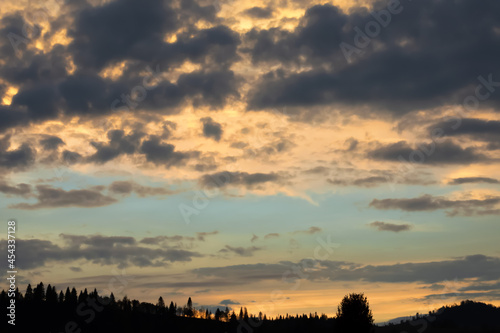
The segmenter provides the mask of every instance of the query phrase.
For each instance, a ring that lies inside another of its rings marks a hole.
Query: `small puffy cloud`
[[[376,221],[371,223],[370,222],[369,226],[375,228],[379,231],[387,231],[396,232],[407,231],[411,229],[413,225],[409,224],[396,224],[378,221]]]
[[[279,233],[268,233],[270,234],[266,234],[264,237],[264,239],[276,238],[280,236]]]
[[[211,117],[207,117],[200,119],[203,125],[203,136],[207,138],[212,138],[216,141],[220,141],[223,132],[221,124],[213,121]]]

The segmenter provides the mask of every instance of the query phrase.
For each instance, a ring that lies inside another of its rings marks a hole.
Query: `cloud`
[[[200,253],[185,250],[162,245],[154,248],[139,246],[134,237],[91,235],[77,235],[61,234],[60,238],[64,243],[63,247],[50,241],[37,239],[18,239],[19,249],[19,255],[18,266],[27,269],[31,269],[39,267],[45,267],[49,264],[56,262],[69,263],[82,260],[91,263],[101,265],[115,265],[119,267],[135,266],[140,267],[163,267],[173,262],[186,262],[198,257],[203,257]],[[7,240],[0,240],[0,248],[6,250]]]
[[[40,140],[40,144],[41,144],[44,150],[57,150],[59,147],[60,146],[65,144],[63,140],[56,136],[50,135],[48,136],[44,137],[46,138]]]
[[[315,112],[313,108],[328,105],[369,106],[369,108],[358,108],[360,113],[390,112],[399,115],[416,110],[429,109],[448,104],[455,105],[461,104],[466,95],[474,94],[474,88],[481,83],[477,79],[479,73],[487,75],[497,68],[495,60],[500,54],[498,43],[500,36],[490,28],[498,25],[500,20],[493,13],[500,9],[500,5],[493,1],[484,1],[476,11],[485,20],[475,27],[472,35],[468,29],[452,34],[454,22],[458,20],[467,26],[477,21],[475,15],[470,15],[470,0],[461,0],[453,3],[428,0],[417,3],[401,3],[399,12],[391,17],[390,27],[380,27],[381,33],[369,39],[355,38],[361,34],[354,27],[364,31],[368,22],[376,22],[370,11],[356,7],[345,13],[338,7],[328,4],[313,6],[307,9],[294,30],[275,28],[264,29],[254,28],[244,36],[252,46],[248,51],[255,65],[262,63],[277,65],[277,69],[263,75],[249,94],[248,109],[259,110],[280,107],[303,107],[304,112]],[[387,1],[374,1],[373,12],[387,8]],[[349,44],[355,51],[345,57],[341,44]],[[490,94],[487,103],[498,105],[498,94]],[[293,69],[298,65],[308,69],[298,72]],[[483,88],[481,94],[490,92]]]
[[[480,281],[497,281],[500,271],[500,258],[481,255],[471,255],[456,258],[437,261],[419,262],[414,263],[410,262],[385,265],[363,265],[350,262],[322,260],[317,261],[309,259],[305,259],[296,263],[287,261],[283,261],[275,264],[266,264],[262,263],[242,265],[236,265],[217,267],[203,267],[192,270],[201,278],[216,278],[220,281],[238,281],[239,284],[256,283],[266,280],[276,280],[284,282],[292,282],[299,277],[313,281],[327,279],[333,281],[354,281],[396,283],[407,283],[414,282],[430,284],[456,279],[460,280],[467,279],[476,279]],[[305,266],[309,269],[304,271]]]
[[[32,193],[32,189],[31,185],[23,183],[18,184],[13,186],[8,184],[5,182],[0,180],[0,192],[5,194],[7,195],[22,196],[27,197],[31,195]]]
[[[91,144],[98,151],[86,159],[91,162],[102,163],[110,161],[123,154],[134,154],[138,149],[141,138],[145,136],[145,134],[141,132],[133,132],[127,135],[126,136],[123,130],[110,130],[107,134],[109,140],[108,143],[92,142]]]
[[[268,7],[259,7],[255,6],[255,7],[250,8],[243,11],[243,14],[250,17],[258,19],[267,19],[272,17],[274,12],[272,8]]]
[[[226,305],[239,305],[240,303],[236,301],[230,299],[226,299],[219,302],[219,304]]]
[[[253,256],[254,252],[255,252],[262,249],[263,248],[254,246],[250,247],[245,247],[247,248],[241,247],[234,247],[227,245],[222,249],[218,252],[226,253],[230,253],[228,252],[234,253],[240,256],[247,257]]]
[[[175,146],[171,144],[165,144],[161,142],[159,137],[152,136],[147,140],[143,141],[140,150],[145,156],[147,161],[151,162],[157,165],[162,165],[168,168],[173,166],[177,166],[184,165],[190,158],[198,155],[198,152],[181,152],[175,151]]]
[[[153,237],[148,237],[144,238],[139,242],[144,244],[155,245],[164,244],[170,246],[174,245],[175,246],[179,245],[186,246],[181,243],[184,241],[192,242],[196,241],[200,241],[204,242],[208,236],[216,235],[220,232],[217,231],[210,232],[197,232],[195,237],[189,236],[183,236],[179,235],[169,236],[162,235]]]
[[[428,127],[429,133],[438,133],[444,136],[450,137],[459,136],[468,136],[473,139],[490,143],[489,148],[494,147],[500,139],[500,121],[494,120],[489,120],[470,118],[459,118],[457,117],[444,120]]]
[[[251,174],[246,172],[234,172],[224,171],[219,173],[205,175],[200,178],[199,182],[202,187],[211,188],[223,188],[229,185],[238,186],[243,186],[247,188],[252,188],[261,184],[272,182],[279,182],[284,178],[276,173],[255,173]]]
[[[199,120],[203,123],[203,135],[207,138],[212,138],[216,141],[220,141],[223,132],[221,124],[218,123],[213,121],[211,117],[206,117]]]
[[[252,243],[259,239],[259,237],[254,234],[253,235],[251,239],[251,241]]]
[[[3,168],[9,170],[24,170],[30,166],[34,164],[36,152],[28,143],[24,143],[16,149],[9,150],[10,146],[10,136],[8,135],[0,139],[0,169]]]
[[[430,195],[423,195],[417,198],[404,199],[376,199],[372,200],[369,206],[378,209],[386,210],[397,209],[410,212],[427,211],[432,211],[445,209],[449,209],[448,216],[463,215],[469,216],[472,215],[481,215],[498,214],[499,210],[493,208],[500,203],[500,197],[492,196],[486,197],[483,199],[472,199],[454,200],[443,197],[437,197]]]
[[[469,183],[481,183],[496,184],[500,184],[500,181],[496,179],[492,178],[484,177],[462,177],[460,178],[455,178],[448,182],[449,185],[459,185]]]
[[[368,225],[375,228],[379,231],[391,231],[397,233],[397,232],[406,231],[410,230],[412,228],[412,224],[395,224],[384,222],[378,221],[376,221],[369,224]]]
[[[298,230],[291,233],[294,234],[303,233],[306,234],[313,234],[321,232],[322,230],[321,228],[314,226],[313,226],[306,230]]]
[[[117,200],[111,197],[105,195],[98,189],[68,190],[69,191],[59,188],[54,188],[48,185],[38,185],[36,188],[36,196],[37,202],[33,204],[27,203],[20,203],[9,206],[9,208],[31,210],[44,208],[67,207],[82,207],[86,208],[107,206],[117,202]]]
[[[368,157],[377,160],[400,162],[408,161],[412,163],[438,165],[457,164],[461,164],[465,165],[491,161],[488,157],[481,153],[477,152],[477,149],[473,147],[463,148],[449,140],[437,143],[421,143],[412,147],[405,141],[400,141],[396,143],[384,145],[368,152]]]
[[[276,238],[280,236],[279,233],[268,233],[270,234],[266,234],[264,237],[264,239]]]
[[[129,195],[133,192],[137,194],[139,197],[156,196],[166,195],[170,195],[177,192],[161,187],[154,187],[144,186],[136,183],[132,181],[116,181],[109,185],[109,191],[115,194]]]

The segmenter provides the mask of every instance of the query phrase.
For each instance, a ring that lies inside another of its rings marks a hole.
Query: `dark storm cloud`
[[[60,236],[66,245],[61,246],[46,240],[34,239],[21,239],[17,240],[20,246],[19,250],[20,256],[18,266],[27,269],[31,269],[39,267],[43,267],[50,263],[57,262],[69,263],[81,260],[84,260],[94,264],[105,265],[116,265],[119,267],[136,266],[141,267],[159,267],[168,265],[171,262],[186,262],[198,257],[202,257],[201,253],[163,246],[154,248],[139,246],[134,238],[130,237],[93,235],[92,236],[80,235],[73,235],[61,234]],[[6,240],[0,240],[0,248],[6,249]]]
[[[138,149],[141,139],[145,134],[141,132],[133,132],[127,135],[126,136],[123,130],[112,130],[107,133],[109,141],[106,143],[92,142],[91,144],[97,149],[96,153],[88,157],[88,162],[105,163],[123,154],[134,154]]]
[[[271,182],[279,182],[284,178],[276,173],[271,173],[267,174],[263,173],[254,173],[252,174],[244,172],[234,172],[224,171],[218,173],[206,175],[202,176],[199,181],[200,185],[207,188],[222,188],[230,185],[237,186],[242,186],[250,188],[266,183]]]
[[[473,139],[490,143],[487,149],[496,150],[496,146],[500,140],[500,121],[469,118],[462,119],[460,118],[452,118],[446,121],[442,121],[429,127],[429,132],[438,131],[444,136],[468,136]]]
[[[292,282],[297,278],[305,278],[309,280],[354,281],[397,283],[402,282],[418,282],[430,284],[457,279],[477,279],[481,281],[496,281],[500,273],[500,258],[481,255],[473,255],[454,259],[428,262],[394,264],[392,265],[363,265],[340,261],[316,261],[309,259],[305,259],[296,263],[285,261],[274,264],[265,264],[261,263],[255,264],[197,268],[192,271],[201,278],[211,277],[229,281],[237,281],[241,284],[245,284],[265,280],[278,280],[284,282]]]
[[[17,58],[8,39],[0,41],[0,49],[10,65],[0,68],[0,77],[4,82],[1,90],[10,83],[19,87],[17,94],[13,97],[11,106],[0,106],[0,132],[14,127],[43,121],[65,115],[99,116],[118,110],[133,110],[139,107],[148,110],[161,110],[165,112],[178,112],[178,108],[182,103],[191,101],[195,106],[206,106],[218,108],[224,105],[230,96],[238,97],[238,87],[241,80],[228,68],[238,59],[237,48],[240,43],[239,35],[226,26],[217,25],[216,8],[212,5],[203,6],[196,1],[183,1],[180,7],[169,1],[148,0],[140,3],[129,0],[118,0],[99,6],[81,5],[72,7],[71,13],[65,13],[75,20],[67,30],[72,42],[66,46],[58,44],[43,52],[35,52],[26,47],[26,43],[18,44],[21,58]],[[19,12],[1,18],[0,29],[6,37],[11,32],[23,37],[24,20]],[[175,83],[160,78],[161,72],[167,72],[183,64],[187,60],[202,66],[200,70],[182,73]],[[102,78],[99,73],[104,67],[127,60],[127,65],[117,79]],[[129,93],[135,88],[143,86],[145,81],[156,83],[140,103],[130,99]],[[44,38],[64,29],[70,23],[68,19],[60,18],[51,25],[52,30],[44,32]],[[175,42],[169,43],[164,41],[165,34],[182,29]],[[203,30],[195,27],[202,19],[211,26]],[[66,71],[71,65],[67,60],[73,59],[77,69],[71,74]],[[145,69],[151,73],[145,77],[141,76]],[[35,37],[30,36],[30,44],[35,42]]]
[[[203,136],[204,136],[208,138],[212,138],[216,141],[220,141],[223,132],[221,124],[213,121],[211,117],[207,117],[200,119],[203,125]]]
[[[500,184],[500,181],[496,179],[492,178],[484,177],[463,177],[459,178],[456,178],[450,181],[448,184],[453,185],[458,185],[470,183],[481,183],[496,184]]]
[[[448,209],[447,213],[449,216],[462,215],[470,216],[471,215],[481,215],[498,214],[499,210],[494,207],[500,203],[500,197],[487,197],[483,199],[477,199],[451,200],[444,197],[440,197],[429,195],[423,195],[417,198],[404,199],[376,199],[372,200],[369,206],[378,209],[387,210],[396,209],[410,212],[433,211],[437,210]]]
[[[222,249],[218,251],[221,253],[232,253],[236,254],[240,256],[247,257],[253,256],[256,251],[264,249],[262,247],[258,247],[254,246],[250,247],[235,247],[227,245]]]
[[[449,140],[447,140],[437,143],[422,143],[412,146],[405,141],[401,141],[392,144],[382,145],[378,148],[372,150],[367,153],[368,157],[372,159],[399,162],[409,161],[413,163],[417,163],[437,165],[456,164],[470,164],[474,163],[487,162],[492,161],[487,156],[477,151],[477,148],[471,147],[464,148]]]
[[[151,162],[157,165],[162,165],[168,168],[185,164],[189,158],[200,155],[198,152],[181,152],[175,151],[175,146],[171,144],[162,143],[159,138],[155,136],[151,136],[148,140],[143,141],[140,148],[140,152],[144,154],[148,162]]]
[[[375,228],[379,231],[389,231],[396,232],[407,231],[411,229],[413,225],[409,224],[396,224],[378,221],[376,221],[369,224],[370,227],[374,227]]]
[[[0,169],[4,168],[10,170],[23,170],[30,166],[34,163],[35,159],[36,152],[28,143],[24,143],[16,149],[9,150],[10,146],[10,136],[7,135],[0,139]]]
[[[139,2],[131,0],[112,1],[102,6],[90,7],[82,10],[77,16],[73,27],[69,31],[69,35],[73,39],[68,49],[75,55],[75,61],[79,66],[101,68],[112,60],[121,60],[126,58],[129,54],[138,53],[139,49],[155,42],[162,46],[163,34],[174,30],[179,24],[174,11],[170,8],[168,2],[149,0]]]
[[[65,144],[63,140],[60,138],[56,136],[50,136],[52,135],[48,136],[43,139],[41,139],[39,143],[41,144],[45,151],[46,150],[57,150],[59,147],[60,146]]]
[[[294,106],[310,107],[335,103],[353,105],[367,105],[387,109],[399,115],[413,110],[439,106],[446,103],[461,104],[465,96],[474,94],[475,87],[481,83],[477,79],[480,74],[485,78],[492,73],[494,82],[500,81],[500,73],[497,60],[500,55],[500,36],[494,28],[500,24],[500,18],[496,14],[500,9],[498,1],[489,0],[479,3],[468,0],[460,0],[455,2],[426,0],[416,2],[402,1],[395,14],[391,15],[391,22],[372,38],[359,38],[358,51],[345,60],[340,44],[347,43],[355,48],[355,37],[361,35],[355,29],[365,34],[367,22],[378,22],[366,9],[354,8],[348,14],[329,4],[313,6],[307,10],[295,31],[288,31],[277,28],[259,30],[255,28],[245,36],[250,45],[249,50],[254,63],[270,62],[283,65],[278,69],[263,76],[249,96],[248,108],[254,110],[277,107]],[[292,63],[312,68],[296,74],[288,67]],[[374,5],[375,12],[387,9],[389,1],[376,1]],[[499,103],[500,95],[492,92],[488,102]],[[461,29],[457,29],[456,22],[461,22]],[[489,92],[483,88],[482,94]]]
[[[28,210],[45,208],[66,207],[83,207],[87,208],[92,207],[100,207],[109,205],[117,202],[117,200],[101,193],[102,192],[98,189],[67,190],[59,188],[54,188],[47,185],[38,185],[36,188],[36,196],[37,202],[32,204],[30,203],[21,203],[12,205],[9,207],[16,209],[26,209]]]
[[[259,7],[255,6],[255,7],[250,8],[243,11],[243,14],[250,17],[258,19],[264,19],[271,18],[273,15],[273,9],[269,7]]]

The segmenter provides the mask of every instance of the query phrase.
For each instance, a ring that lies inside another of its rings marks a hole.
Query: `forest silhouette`
[[[112,292],[110,295],[100,295],[96,289],[90,292],[86,289],[77,291],[75,287],[58,290],[53,286],[40,283],[34,287],[28,285],[24,294],[16,288],[16,320],[15,331],[24,332],[61,332],[68,333],[95,332],[239,332],[316,332],[391,333],[416,332],[420,333],[447,332],[500,332],[500,308],[479,302],[463,301],[459,304],[440,308],[425,315],[417,314],[410,319],[398,324],[374,325],[372,313],[367,298],[361,293],[348,294],[341,300],[336,316],[332,318],[314,313],[298,315],[280,315],[272,318],[263,313],[251,314],[243,306],[239,310],[226,307],[216,308],[214,312],[206,308],[194,308],[191,296],[183,306],[171,301],[168,306],[160,295],[156,304],[129,299],[126,295],[117,300]],[[3,309],[7,309],[11,301],[6,291],[0,292],[0,303]],[[13,328],[3,317],[2,332]]]

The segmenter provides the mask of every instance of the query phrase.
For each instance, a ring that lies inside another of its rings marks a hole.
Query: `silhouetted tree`
[[[53,287],[49,284],[47,287],[46,296],[46,300],[47,302],[52,304],[57,303],[57,292],[55,287]]]
[[[337,311],[337,319],[338,327],[341,332],[354,332],[358,333],[366,332],[370,332],[373,325],[373,318],[371,309],[369,307],[369,303],[363,293],[358,294],[356,293],[352,293],[343,297]]]
[[[33,300],[34,294],[33,296],[33,291],[31,285],[32,284],[28,284],[25,294],[25,298],[28,302],[29,301]]]
[[[175,306],[172,300],[171,302],[168,309],[168,315],[171,317],[175,317],[176,315],[176,304]]]
[[[190,296],[188,299],[187,305],[184,311],[184,315],[188,317],[193,317],[194,315],[194,311],[191,298]]]
[[[33,294],[34,298],[35,301],[40,302],[45,300],[45,288],[43,282],[40,282],[36,287],[34,290]]]
[[[58,302],[62,304],[64,301],[64,295],[62,291],[63,290],[61,290],[58,297]]]
[[[156,305],[156,310],[157,308],[158,313],[163,314],[165,313],[165,303],[162,297],[163,296],[160,296]]]

